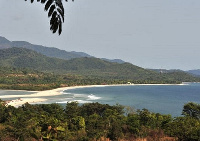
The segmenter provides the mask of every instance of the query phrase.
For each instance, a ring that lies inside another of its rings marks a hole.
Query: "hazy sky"
[[[32,5],[29,0],[26,2],[23,0],[0,0],[0,36],[3,36],[12,41],[27,41],[31,43],[51,47],[55,47],[69,51],[79,51],[87,53],[96,57],[113,59],[117,58],[145,68],[174,69],[181,69],[185,70],[194,69],[200,69],[200,0],[75,0],[75,2],[64,2],[65,8],[65,22],[63,26],[63,30],[62,35],[52,34],[49,28],[49,20],[47,16],[47,12],[44,12],[44,5],[36,2]]]

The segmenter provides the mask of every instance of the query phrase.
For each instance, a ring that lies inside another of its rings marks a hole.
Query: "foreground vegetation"
[[[28,141],[32,140],[49,141],[93,141],[102,139],[119,140],[134,140],[140,138],[144,138],[151,141],[160,140],[167,140],[196,141],[200,140],[200,105],[193,103],[189,103],[184,106],[183,111],[184,116],[172,118],[170,115],[162,115],[158,113],[153,113],[145,109],[134,111],[134,109],[125,107],[118,105],[113,106],[94,103],[79,105],[77,102],[67,103],[65,108],[57,104],[51,104],[31,105],[27,103],[17,108],[11,106],[5,107],[3,101],[1,101],[0,108],[0,140],[4,141],[13,140]]]

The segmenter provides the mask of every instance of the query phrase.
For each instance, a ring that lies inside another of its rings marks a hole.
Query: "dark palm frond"
[[[58,8],[59,7],[64,13],[64,8],[62,3],[61,0],[56,0],[55,2]]]
[[[52,30],[53,33],[56,33],[57,30],[59,25],[57,21],[55,21],[54,25],[51,27],[53,27]]]
[[[37,0],[37,2],[39,2],[43,4],[45,4],[44,10],[47,11],[48,11],[48,17],[51,17],[50,22],[50,30],[54,33],[56,33],[58,31],[59,36],[62,32],[62,24],[64,21],[64,9],[63,5],[62,0]],[[34,1],[34,0],[30,0],[32,4]],[[68,2],[68,0],[64,0],[67,2]],[[72,0],[73,2],[75,1],[73,0]],[[24,0],[26,1],[28,0]]]
[[[64,11],[63,11],[59,8],[57,8],[57,10],[62,18],[63,23],[64,21]]]
[[[45,0],[41,0],[41,4],[42,2],[43,4],[47,1]]]
[[[59,25],[58,21],[59,21],[57,17],[53,18],[51,18],[50,23],[51,21],[50,27],[50,31],[51,29],[54,34],[57,30]]]
[[[52,4],[53,2],[53,0],[48,0],[45,5],[45,6],[44,10],[47,11]]]
[[[62,23],[60,18],[59,28],[58,32],[59,36],[62,32]]]
[[[52,32],[55,33],[55,30],[59,29],[58,28],[58,20],[57,13],[58,12],[54,11],[51,18],[50,23],[50,30],[54,31]]]
[[[54,19],[57,17],[57,13],[58,12],[54,11],[51,18]],[[51,23],[51,22],[50,21],[50,23]]]
[[[55,5],[52,5],[49,10],[48,15],[48,17],[52,16],[52,12],[53,13],[55,9]]]

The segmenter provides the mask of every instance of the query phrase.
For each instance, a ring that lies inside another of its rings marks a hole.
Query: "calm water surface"
[[[66,95],[65,99],[64,99],[58,103],[65,103],[68,101],[78,101],[79,103],[94,102],[98,102],[104,104],[108,104],[112,105],[117,104],[134,107],[136,109],[141,109],[145,108],[153,112],[158,112],[164,114],[170,114],[173,116],[180,116],[182,111],[183,105],[188,102],[193,102],[200,103],[200,83],[190,83],[187,85],[142,85],[120,86],[111,86],[101,87],[81,88],[73,89],[64,91],[63,95]]]
[[[109,86],[105,86],[91,87],[71,89],[63,91],[62,95],[51,96],[42,97],[48,99],[48,100],[42,103],[57,103],[61,104],[65,106],[67,102],[76,101],[80,103],[85,103],[98,102],[104,104],[108,104],[112,105],[119,104],[126,106],[134,107],[136,109],[141,109],[145,108],[153,112],[158,112],[164,114],[170,114],[173,116],[181,116],[182,109],[184,104],[188,102],[193,102],[200,103],[200,83],[189,83],[186,85],[143,85]],[[0,90],[0,95],[14,95],[31,94],[30,92],[22,91],[8,91]],[[2,100],[8,100],[7,98]],[[17,98],[12,98],[15,99]]]

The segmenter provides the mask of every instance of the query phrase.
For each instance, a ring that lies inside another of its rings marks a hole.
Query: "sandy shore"
[[[14,107],[18,107],[28,102],[30,104],[38,103],[39,102],[43,102],[47,100],[48,99],[38,98],[19,98],[21,99],[10,100],[12,101],[7,101],[7,105],[14,106]]]
[[[42,97],[48,96],[52,96],[61,95],[64,90],[79,88],[92,87],[97,87],[114,86],[122,86],[139,85],[186,85],[184,84],[119,84],[117,85],[94,85],[80,86],[64,87],[59,88],[51,90],[40,91],[36,91],[35,93],[23,95],[6,95],[0,96],[0,99],[5,98],[16,98],[15,100],[7,101],[7,104],[13,106],[17,107],[22,105],[27,102],[31,104],[34,104],[46,101],[48,100]],[[15,90],[18,91],[20,90]],[[32,90],[31,92],[33,92]]]
[[[79,86],[67,87],[63,87],[55,89],[42,91],[35,91],[35,93],[23,95],[6,95],[0,96],[0,99],[5,98],[16,98],[16,99],[8,101],[7,100],[7,105],[10,105],[16,107],[20,106],[28,102],[28,103],[33,104],[34,104],[38,103],[43,102],[48,100],[42,97],[51,96],[61,95],[64,90],[79,88],[90,87],[98,87],[107,86],[105,85],[89,85],[87,86]],[[19,91],[21,90],[17,90],[15,91]],[[14,91],[16,90],[11,90]],[[34,91],[29,91],[32,92]],[[27,92],[29,92],[28,90]]]

